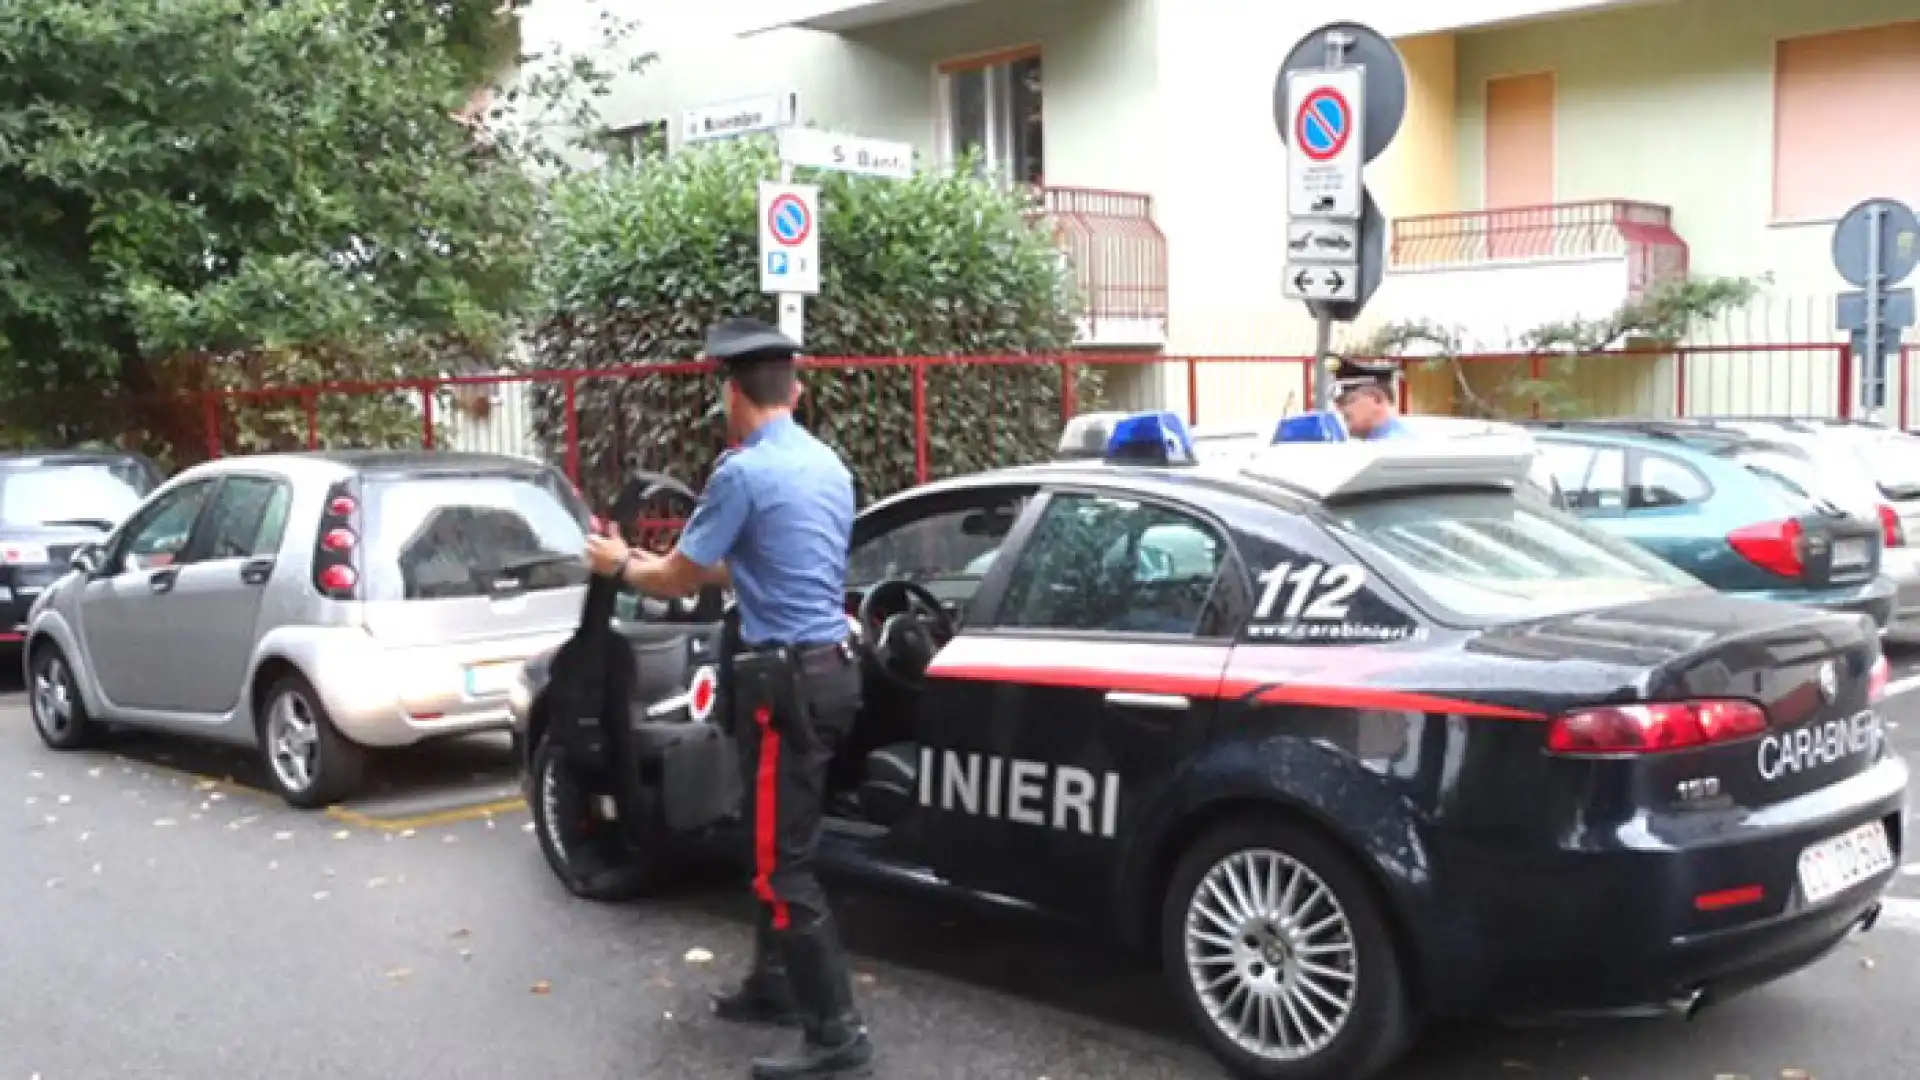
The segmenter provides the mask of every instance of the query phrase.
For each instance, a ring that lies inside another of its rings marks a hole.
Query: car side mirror
[[[105,548],[98,544],[85,544],[75,551],[70,560],[70,568],[90,578],[101,572],[105,557]]]

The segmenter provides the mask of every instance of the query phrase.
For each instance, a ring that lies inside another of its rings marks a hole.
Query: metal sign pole
[[[778,297],[778,326],[781,333],[795,343],[805,345],[805,295],[797,293],[780,293]],[[783,154],[779,166],[779,180],[782,185],[793,183],[794,166]],[[794,121],[799,122],[796,114]]]
[[[1866,356],[1860,359],[1861,375],[1859,382],[1862,392],[1864,414],[1870,419],[1878,419],[1879,401],[1877,381],[1882,371],[1881,363],[1883,318],[1882,311],[1883,273],[1880,260],[1885,208],[1876,204],[1870,208],[1867,221],[1868,235],[1866,285]]]
[[[1330,369],[1332,358],[1332,311],[1322,304],[1315,312],[1316,326],[1314,385],[1315,407],[1324,411],[1332,407],[1334,386],[1333,373]],[[1344,65],[1347,52],[1355,38],[1345,31],[1334,30],[1326,34],[1325,64],[1326,70],[1336,70]]]

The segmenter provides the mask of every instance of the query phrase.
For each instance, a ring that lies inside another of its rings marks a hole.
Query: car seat
[[[865,819],[877,825],[890,828],[905,818],[916,803],[919,757],[919,745],[912,742],[897,742],[879,748],[868,754],[865,760],[865,772],[858,789],[860,812]]]

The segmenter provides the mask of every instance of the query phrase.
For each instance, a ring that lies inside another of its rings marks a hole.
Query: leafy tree
[[[1388,323],[1351,351],[1356,356],[1416,360],[1424,369],[1448,372],[1453,378],[1457,413],[1489,419],[1509,419],[1537,412],[1544,418],[1568,418],[1584,408],[1572,378],[1577,367],[1623,347],[1633,347],[1638,355],[1682,341],[1693,328],[1747,304],[1758,292],[1759,284],[1746,278],[1686,278],[1670,281],[1628,301],[1606,317],[1549,323],[1519,336],[1511,351],[1515,359],[1541,359],[1539,376],[1532,375],[1531,366],[1509,365],[1515,370],[1489,383],[1469,377],[1470,367],[1477,375],[1489,365],[1473,362],[1457,331],[1427,319]]]
[[[330,380],[413,379],[501,357],[527,298],[541,199],[521,132],[490,127],[486,82],[518,54],[517,0],[276,0],[37,0],[0,6],[0,433],[16,441],[124,440],[178,461],[206,453],[204,394]],[[300,444],[313,422],[335,443],[364,444],[420,437],[418,397],[302,399],[223,410],[221,437],[228,451]],[[555,97],[578,86],[577,67],[529,88]]]
[[[777,155],[767,139],[710,143],[573,177],[557,186],[539,285],[544,306],[534,339],[535,366],[553,372],[658,364],[660,373],[637,378],[574,379],[582,486],[602,498],[625,467],[659,468],[698,485],[723,444],[716,386],[694,363],[709,324],[734,314],[776,320],[776,300],[758,291],[757,183],[777,176]],[[1071,345],[1073,326],[1068,278],[1050,235],[1022,195],[979,178],[965,166],[948,173],[921,172],[908,181],[829,174],[809,178],[821,185],[822,293],[808,301],[805,349],[817,357],[1000,357],[1061,353]],[[1052,451],[1062,423],[1063,374],[1058,364],[903,365],[822,371],[805,378],[805,422],[845,454],[867,499],[916,482],[915,367],[924,372],[927,428],[936,475],[1034,459]],[[561,454],[568,438],[566,389],[549,379],[535,391],[537,433],[551,454]],[[1099,377],[1091,371],[1077,381],[1084,400],[1099,393]]]

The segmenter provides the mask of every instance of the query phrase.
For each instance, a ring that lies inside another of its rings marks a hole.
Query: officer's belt
[[[852,657],[851,646],[846,639],[835,642],[815,645],[791,646],[772,644],[750,646],[737,656],[738,660],[776,661],[791,664],[805,672],[830,670],[829,661],[850,661]]]

